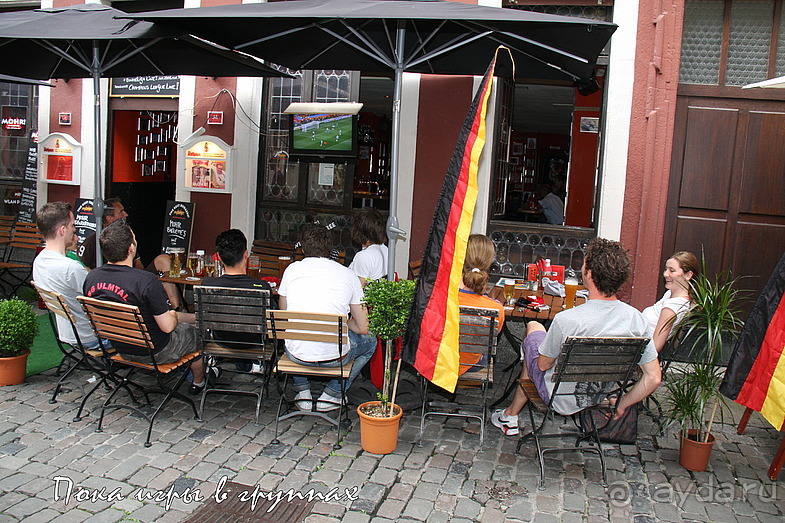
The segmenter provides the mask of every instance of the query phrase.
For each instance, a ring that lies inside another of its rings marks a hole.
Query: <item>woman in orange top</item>
[[[469,236],[459,292],[459,305],[462,306],[495,309],[499,311],[497,332],[501,331],[505,316],[503,305],[485,294],[489,276],[488,271],[495,257],[495,249],[493,243],[488,237],[478,234],[474,234]],[[460,353],[461,361],[460,375],[471,369],[473,371],[487,363],[483,355],[482,359],[478,354]]]

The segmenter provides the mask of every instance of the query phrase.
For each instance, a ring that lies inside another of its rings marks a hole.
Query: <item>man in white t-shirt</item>
[[[537,188],[537,197],[543,214],[549,224],[562,225],[564,221],[564,204],[560,197],[553,193],[547,185],[539,185]]]
[[[646,337],[647,323],[640,312],[617,298],[616,294],[632,273],[628,254],[618,242],[595,237],[587,246],[582,269],[583,279],[589,293],[589,298],[586,304],[557,313],[548,332],[539,322],[528,322],[526,335],[521,347],[524,358],[524,364],[521,378],[530,378],[535,385],[542,399],[547,403],[554,389],[552,378],[564,341],[570,336],[637,337]],[[616,407],[616,416],[621,417],[628,407],[650,395],[659,385],[661,378],[660,366],[654,344],[650,342],[639,360],[642,376],[632,389],[621,397]],[[587,407],[598,404],[606,396],[602,384],[586,383],[562,383],[552,405],[555,411],[564,415],[573,414]],[[491,422],[509,436],[519,435],[518,415],[528,400],[519,386],[509,408],[497,410],[491,417]]]
[[[343,363],[355,361],[345,385],[346,390],[374,354],[376,341],[363,336],[368,333],[368,317],[363,301],[363,291],[358,278],[353,271],[330,259],[332,244],[329,231],[324,227],[313,223],[304,227],[300,237],[305,258],[288,266],[283,275],[279,289],[279,305],[281,309],[306,312],[333,314],[351,314],[348,321],[350,348],[343,347]],[[304,365],[334,367],[341,365],[336,346],[328,343],[296,340],[286,340],[285,351],[293,361]],[[341,400],[341,384],[337,378],[327,384],[316,405],[317,411],[326,412],[339,408]],[[295,399],[297,407],[302,410],[311,410],[312,398],[308,378],[301,376],[294,376],[292,385],[296,393]]]
[[[81,306],[76,299],[82,292],[83,284],[88,272],[82,264],[66,256],[66,246],[75,242],[74,217],[69,204],[64,202],[50,202],[43,206],[36,214],[37,225],[46,243],[45,248],[38,254],[33,263],[33,279],[40,288],[61,294],[74,315],[78,336],[84,348],[95,349],[99,344]],[[56,315],[58,332],[60,340],[76,347],[77,340],[69,321]]]

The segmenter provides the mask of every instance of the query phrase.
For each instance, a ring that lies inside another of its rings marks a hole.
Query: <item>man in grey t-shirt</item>
[[[75,242],[74,217],[69,204],[65,202],[49,202],[36,213],[37,225],[46,243],[45,248],[36,257],[33,264],[33,279],[40,288],[61,294],[73,313],[80,341],[86,349],[95,349],[99,343],[76,297],[82,294],[83,283],[88,272],[82,264],[66,256],[66,246]],[[60,340],[72,345],[76,345],[76,339],[69,321],[56,315],[58,332]]]
[[[546,331],[540,323],[532,321],[527,324],[527,332],[521,348],[524,356],[524,365],[521,378],[531,378],[544,401],[548,401],[555,385],[551,378],[564,341],[570,336],[642,337],[646,335],[646,322],[641,313],[629,305],[618,300],[616,294],[629,277],[631,272],[629,258],[620,243],[596,237],[587,247],[582,270],[584,283],[589,293],[588,303],[559,313],[554,317],[550,330]],[[622,396],[617,406],[617,417],[621,416],[629,406],[647,397],[659,386],[661,374],[656,350],[652,342],[648,344],[639,362],[643,375],[630,391]],[[553,408],[560,414],[569,415],[601,401],[605,395],[598,384],[595,396],[586,396],[592,384],[562,383],[553,402]],[[510,406],[492,413],[491,421],[507,435],[513,436],[518,434],[518,415],[528,400],[519,386]],[[561,394],[578,391],[579,395]],[[584,389],[576,391],[576,384]]]

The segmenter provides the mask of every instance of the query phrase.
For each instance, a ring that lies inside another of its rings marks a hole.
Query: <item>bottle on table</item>
[[[541,274],[541,280],[540,284],[543,290],[544,290],[547,284],[550,283],[553,277],[553,273],[551,267],[551,260],[546,258],[544,261],[544,268]]]
[[[205,250],[196,250],[197,259],[197,263],[195,275],[197,277],[203,278],[205,275]]]

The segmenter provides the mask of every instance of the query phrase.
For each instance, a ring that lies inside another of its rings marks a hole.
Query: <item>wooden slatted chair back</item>
[[[260,276],[280,277],[280,257],[289,257],[293,262],[294,258],[294,245],[286,243],[257,240],[253,242],[252,254],[258,257],[260,261]]]
[[[197,311],[196,316],[198,328],[205,342],[214,342],[216,333],[238,333],[254,335],[259,335],[256,343],[249,340],[258,336],[253,336],[231,341],[232,345],[252,347],[264,346],[267,330],[267,312],[270,302],[270,291],[265,289],[250,289],[198,286],[193,288]]]
[[[628,382],[632,376],[643,352],[650,338],[638,338],[620,337],[612,338],[590,337],[569,337],[563,345],[562,352],[552,377],[553,381],[570,382]]]
[[[0,247],[4,245],[8,245],[10,242],[13,234],[13,230],[16,219],[15,216],[10,216],[0,215]]]
[[[474,371],[469,371],[459,376],[459,381],[480,381],[485,380],[492,381],[493,377],[492,365],[496,350],[498,315],[498,310],[485,308],[460,307],[459,352],[475,354],[481,356],[487,356],[488,363],[484,368]]]
[[[84,309],[88,319],[97,335],[101,338],[146,348],[152,351],[154,347],[140,311],[137,306],[115,302],[100,300],[83,296],[77,297]]]
[[[346,353],[349,349],[348,328],[346,322],[348,318],[344,315],[326,314],[279,310],[269,311],[269,319],[268,326],[269,330],[276,339],[309,341],[331,343],[336,344],[336,359],[338,355],[338,347],[340,343],[342,353]]]

